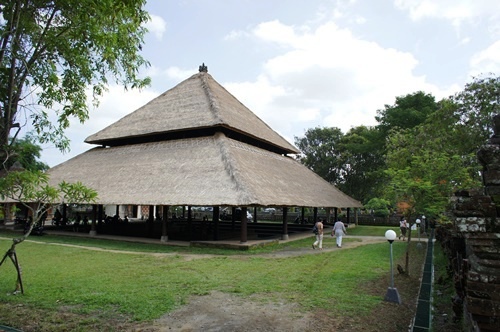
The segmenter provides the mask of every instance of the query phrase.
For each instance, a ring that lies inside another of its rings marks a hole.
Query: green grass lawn
[[[29,237],[37,242],[26,241],[18,246],[17,254],[23,270],[24,295],[8,295],[15,288],[16,272],[9,259],[0,267],[0,302],[54,310],[63,305],[77,313],[90,313],[99,310],[117,311],[139,321],[157,318],[183,304],[190,295],[203,295],[215,290],[244,295],[265,294],[268,300],[285,298],[299,304],[304,308],[322,308],[328,310],[334,306],[340,315],[359,315],[368,312],[383,299],[386,289],[380,289],[380,293],[375,295],[368,285],[373,281],[389,274],[389,247],[387,242],[311,255],[277,258],[267,258],[258,254],[296,248],[310,248],[313,238],[312,233],[310,238],[245,252],[230,250],[181,247],[55,236]],[[347,231],[351,235],[368,235],[383,236],[387,228],[360,226]],[[54,245],[62,242],[76,245],[139,252],[134,254],[89,250],[81,248]],[[1,232],[0,237],[0,252],[2,256],[10,246],[12,233]],[[406,243],[396,241],[393,246],[395,260],[402,258]],[[183,254],[197,254],[208,253],[217,255],[190,260],[184,259]],[[325,247],[334,247],[334,238],[325,235]],[[178,253],[178,255],[151,255],[150,253]],[[343,241],[357,241],[347,238]]]

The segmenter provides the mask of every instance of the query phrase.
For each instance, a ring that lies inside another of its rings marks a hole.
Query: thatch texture
[[[287,153],[300,153],[297,149],[272,129],[219,84],[208,73],[200,72],[167,91],[137,110],[97,133],[88,137],[85,141],[89,143],[107,145],[112,145],[114,140],[133,137],[143,137],[168,133],[186,131],[203,128],[220,127],[228,128],[234,131],[281,148]]]
[[[346,195],[295,160],[227,138],[224,134],[219,133],[212,137],[196,138],[104,148],[94,148],[49,170],[51,183],[55,184],[63,180],[70,182],[78,181],[98,191],[98,204],[171,205],[214,206],[294,206],[317,207],[361,207],[360,203]]]

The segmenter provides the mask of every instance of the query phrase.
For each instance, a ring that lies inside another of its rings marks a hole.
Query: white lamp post
[[[416,221],[416,225],[418,232],[418,239],[417,248],[421,248],[422,246],[421,242],[420,241],[420,230],[421,220],[417,218]]]
[[[390,244],[390,258],[391,280],[391,285],[387,290],[384,300],[389,302],[393,302],[399,304],[401,304],[401,300],[398,292],[396,288],[394,288],[394,284],[393,263],[393,252],[392,245],[397,236],[396,234],[393,230],[389,230],[385,232],[385,237]]]

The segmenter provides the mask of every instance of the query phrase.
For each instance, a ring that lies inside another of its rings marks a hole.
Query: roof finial
[[[199,67],[199,72],[203,72],[207,73],[208,72],[208,68],[204,63],[200,66]]]

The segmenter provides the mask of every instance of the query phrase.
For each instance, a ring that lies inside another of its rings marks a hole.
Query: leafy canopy
[[[74,117],[82,122],[88,119],[87,92],[90,87],[94,105],[98,105],[98,97],[102,95],[110,79],[126,87],[139,88],[149,84],[149,79],[139,79],[138,74],[140,68],[149,64],[139,54],[146,29],[142,26],[150,17],[142,8],[146,0],[122,1],[64,0],[40,1],[36,0],[8,1],[1,3],[0,36],[0,144],[6,151],[9,144],[8,139],[11,129],[23,125],[18,123],[21,109],[30,118],[38,139],[43,143],[51,142],[64,152],[70,144],[64,134],[70,123],[70,118]]]

